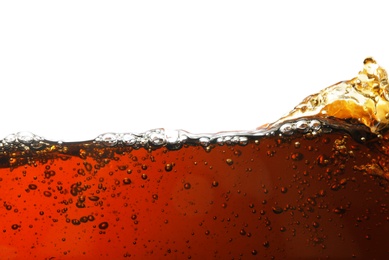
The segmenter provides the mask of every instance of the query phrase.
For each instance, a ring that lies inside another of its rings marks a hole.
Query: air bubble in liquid
[[[127,133],[125,134],[123,134],[121,138],[122,142],[127,145],[134,145],[136,142],[136,138],[133,134]]]
[[[100,138],[104,145],[108,146],[112,146],[116,145],[117,141],[117,137],[116,134],[112,133],[105,133],[107,134],[103,134]]]
[[[17,137],[18,141],[24,144],[29,144],[33,142],[35,135],[29,132],[19,132],[18,134],[17,132]]]

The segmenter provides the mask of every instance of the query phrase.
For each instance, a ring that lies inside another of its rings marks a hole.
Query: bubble
[[[284,211],[283,210],[281,207],[275,206],[276,207],[272,207],[272,211],[276,214],[280,214]]]
[[[303,159],[303,154],[298,152],[295,152],[291,154],[291,159],[294,161],[299,161]]]
[[[189,183],[185,183],[184,186],[185,189],[190,189],[191,188],[191,184]]]
[[[301,120],[297,122],[296,123],[296,128],[299,132],[303,132],[304,133],[308,132],[308,131],[310,127],[307,121],[305,120]]]
[[[343,208],[341,207],[337,207],[333,209],[333,212],[336,214],[343,214],[347,211]]]
[[[224,145],[224,138],[222,137],[218,137],[216,140],[217,144],[220,145]]]
[[[146,135],[152,144],[156,146],[160,146],[166,143],[166,137],[164,133],[163,129],[156,129],[149,131]]]
[[[15,230],[19,228],[20,226],[18,224],[14,224],[10,227],[14,230]]]
[[[213,187],[218,187],[219,183],[217,181],[213,181],[212,184]]]
[[[307,202],[311,204],[312,206],[316,206],[316,199],[312,197],[308,197],[307,200]]]
[[[125,184],[126,185],[131,184],[131,180],[128,178],[124,178],[123,180],[123,184]]]
[[[225,162],[229,165],[232,165],[233,164],[233,160],[229,158],[225,160],[227,161]]]
[[[7,136],[4,138],[4,141],[7,143],[13,143],[17,140],[17,136],[15,134],[11,134]]]
[[[99,199],[99,197],[97,196],[89,196],[88,199],[92,201],[98,201]]]
[[[333,183],[330,188],[332,189],[330,190],[337,191],[342,187],[337,183]]]
[[[44,196],[49,197],[53,196],[51,195],[53,194],[49,191],[44,191],[43,195],[44,193]]]
[[[39,149],[45,146],[45,143],[44,143],[40,141],[36,139],[38,138],[35,138],[36,140],[30,144],[30,147],[34,149]]]
[[[319,166],[325,166],[329,164],[329,160],[327,156],[323,155],[319,155],[317,158],[317,162]]]
[[[320,190],[318,194],[320,195],[318,196],[324,197],[326,194],[325,190]]]
[[[85,204],[83,202],[79,201],[76,202],[76,207],[81,208],[85,208]]]
[[[310,128],[315,131],[316,131],[320,130],[321,126],[321,125],[320,121],[316,120],[312,120],[309,124]]]
[[[169,172],[173,169],[173,165],[169,163],[165,165],[165,171]]]
[[[240,139],[240,137],[238,136],[234,136],[233,138],[232,136],[231,143],[235,144],[239,143]]]
[[[293,134],[293,128],[292,124],[288,123],[286,123],[282,125],[279,129],[279,131],[283,134],[289,135]]]
[[[248,138],[244,136],[240,136],[242,137],[239,137],[239,145],[240,145],[244,146],[248,144]]]
[[[202,146],[208,146],[210,143],[210,138],[206,137],[201,137],[199,140],[199,141]]]
[[[100,229],[104,230],[108,228],[109,224],[108,226],[108,222],[102,222],[98,225],[99,229]]]
[[[71,221],[73,225],[76,225],[77,226],[81,224],[80,220],[76,219],[72,219],[72,221]]]
[[[113,133],[105,133],[107,134],[103,134],[100,138],[102,143],[107,146],[115,146],[117,143],[117,135]]]
[[[80,218],[80,222],[84,223],[88,222],[88,217],[87,216],[83,216]]]
[[[34,140],[35,135],[29,132],[18,132],[16,135],[16,139],[17,137],[18,141],[24,144],[29,144],[33,142]]]
[[[136,138],[133,134],[127,133],[128,134],[123,134],[121,138],[122,142],[127,145],[134,145],[136,142]]]
[[[28,187],[30,190],[36,190],[37,189],[37,185],[35,184],[29,184]]]

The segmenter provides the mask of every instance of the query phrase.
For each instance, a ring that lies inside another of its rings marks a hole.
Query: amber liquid
[[[209,143],[206,147],[198,142],[189,142],[177,149],[166,147],[136,147],[120,145],[110,147],[94,142],[68,143],[49,143],[44,148],[23,150],[4,147],[0,160],[0,206],[0,231],[0,259],[118,259],[128,257],[134,259],[285,259],[338,259],[342,258],[385,259],[389,254],[388,240],[389,226],[389,185],[385,173],[389,160],[386,150],[389,144],[385,137],[367,138],[364,143],[356,142],[348,132],[341,129],[333,129],[331,133],[313,134],[295,134],[288,136],[249,136],[246,145]]]

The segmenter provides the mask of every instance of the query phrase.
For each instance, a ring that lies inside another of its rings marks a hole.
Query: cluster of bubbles
[[[322,123],[320,121],[316,120],[308,120],[303,119],[293,122],[288,122],[281,125],[279,129],[279,132],[284,135],[291,135],[296,132],[302,133],[306,133],[310,132],[314,133],[319,131],[322,127]]]
[[[246,145],[251,137],[257,136],[274,135],[274,129],[258,129],[254,131],[239,131],[223,132],[212,134],[195,134],[182,130],[167,130],[160,128],[151,130],[141,133],[105,133],[100,135],[94,139],[94,143],[100,143],[108,147],[112,147],[120,145],[129,146],[136,148],[146,147],[157,147],[166,146],[171,149],[179,149],[185,144],[199,144],[206,147],[212,144],[225,145]],[[9,135],[0,141],[0,150],[12,148],[19,148],[27,150],[31,148],[36,149],[40,149],[47,146],[50,142],[43,138],[30,132],[21,132]],[[322,127],[322,123],[317,120],[308,120],[303,119],[296,121],[283,123],[278,130],[282,135],[291,135],[296,132],[304,133],[320,131]],[[63,142],[57,142],[60,146]]]
[[[100,135],[93,141],[108,147],[112,147],[120,145],[129,146],[136,148],[146,147],[157,147],[166,146],[171,149],[177,149],[181,148],[183,144],[200,144],[205,147],[209,146],[210,144],[229,145],[246,145],[250,135],[262,135],[263,130],[254,132],[224,132],[213,134],[193,134],[183,130],[166,130],[161,128],[159,129],[154,129],[141,133],[105,133]],[[59,145],[63,145],[62,141],[55,142],[47,140],[30,132],[19,132],[15,134],[11,134],[0,140],[0,151],[14,149],[27,150],[32,149],[38,150],[46,147],[50,144],[56,143]]]
[[[105,133],[98,136],[95,140],[95,142],[104,144],[105,146],[109,146],[124,145],[136,147],[145,147],[152,146],[156,147],[171,144],[184,142],[189,137],[179,131],[171,131],[167,132],[163,129],[154,129],[143,133]]]
[[[28,132],[19,132],[15,134],[11,134],[5,137],[4,139],[0,140],[0,151],[2,151],[6,149],[15,148],[21,149],[23,150],[27,150],[31,148],[35,149],[39,149],[43,148],[47,146],[47,142],[41,137],[32,133]]]
[[[215,143],[222,145],[226,144],[233,145],[237,144],[240,145],[246,145],[248,142],[247,132],[226,132],[214,134],[194,134],[181,130],[174,130],[154,129],[145,132],[136,134],[134,133],[106,133],[98,136],[95,140],[95,142],[104,144],[105,146],[128,145],[136,148],[145,147],[155,147],[166,146],[172,149],[178,149],[184,144],[198,143],[205,147]]]

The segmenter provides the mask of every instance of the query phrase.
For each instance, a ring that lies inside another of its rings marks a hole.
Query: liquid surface
[[[288,115],[277,122],[250,132],[225,132],[207,135],[196,135],[181,131],[166,131],[159,129],[137,134],[131,133],[122,134],[106,133],[91,141],[69,143],[53,142],[30,133],[18,133],[7,136],[0,143],[0,217],[0,259],[118,259],[122,258],[145,259],[297,259],[338,259],[342,258],[383,259],[389,254],[387,235],[389,231],[389,135],[386,130],[387,123],[385,113],[386,73],[371,59],[367,59],[363,70],[356,79],[335,85],[307,98]],[[351,93],[350,85],[355,91],[350,101],[344,91]],[[334,93],[343,95],[343,99],[335,98]]]

